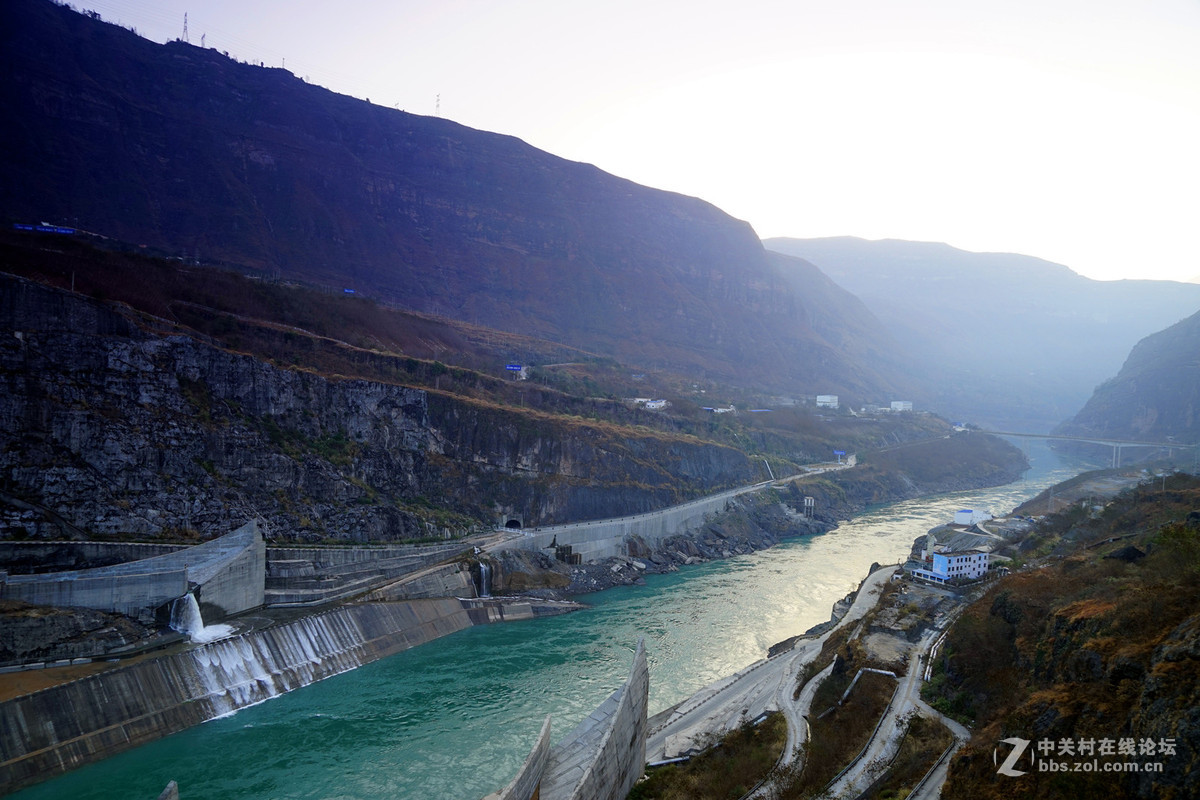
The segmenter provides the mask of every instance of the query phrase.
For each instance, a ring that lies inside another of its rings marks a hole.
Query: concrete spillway
[[[472,625],[472,613],[455,597],[350,606],[136,663],[0,703],[0,795],[27,784],[278,695]]]

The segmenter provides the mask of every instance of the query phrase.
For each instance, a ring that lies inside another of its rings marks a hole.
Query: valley
[[[1171,265],[1130,262],[1122,280],[1093,280],[1065,265],[1014,253],[971,252],[932,241],[821,236],[823,215],[845,202],[865,213],[890,188],[858,170],[893,143],[842,132],[850,108],[785,128],[794,152],[770,153],[772,177],[829,160],[817,141],[857,141],[856,163],[831,164],[838,190],[805,181],[771,188],[811,238],[770,236],[704,198],[648,185],[440,115],[428,116],[326,89],[270,57],[244,60],[193,35],[151,42],[127,24],[50,0],[8,0],[0,11],[0,365],[0,794],[37,798],[483,797],[506,799],[701,797],[719,772],[720,797],[1188,797],[1196,794],[1196,476],[1200,447],[1200,284],[1141,279]],[[1070,775],[1060,764],[1104,742],[1152,742],[1161,771],[1126,770]],[[660,164],[719,127],[717,49],[703,56],[703,114]],[[762,130],[740,134],[687,168],[695,176],[737,158],[737,184],[748,182]],[[1019,214],[984,219],[964,192],[980,187],[978,153],[953,165],[972,224],[1019,228]],[[579,116],[595,142],[612,143],[608,105]],[[888,209],[894,224],[926,217],[909,174],[910,199]],[[1048,169],[1010,210],[1056,192]],[[552,105],[574,109],[567,72]],[[945,134],[976,144],[993,125]],[[670,42],[705,18],[688,8]],[[491,98],[516,108],[523,100],[497,84]],[[1057,133],[1039,113],[1039,153]],[[831,85],[841,68],[795,84]],[[425,63],[404,82],[442,76]],[[1107,227],[1148,237],[1131,219]],[[782,31],[762,17],[753,39]],[[855,45],[876,20],[855,19]],[[595,63],[585,83],[617,66]]]

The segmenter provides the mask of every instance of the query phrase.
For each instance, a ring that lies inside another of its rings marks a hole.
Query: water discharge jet
[[[234,631],[233,626],[226,624],[219,624],[208,626],[204,624],[198,602],[193,593],[189,592],[175,600],[172,605],[170,627],[175,630],[187,636],[193,643],[202,644],[211,642],[230,636]]]

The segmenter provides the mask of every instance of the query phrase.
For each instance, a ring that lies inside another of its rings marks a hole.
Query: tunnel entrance
[[[522,526],[520,521],[515,519],[509,519],[505,524],[505,529],[521,529]]]

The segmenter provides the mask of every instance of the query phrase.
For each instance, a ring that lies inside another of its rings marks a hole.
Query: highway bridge
[[[1190,449],[1195,453],[1199,452],[1200,444],[1188,444],[1171,441],[1163,442],[1156,442],[1089,436],[1081,436],[1003,431],[984,430],[983,432],[998,436],[1081,442],[1113,447],[1111,463],[1111,468],[1119,468],[1121,464],[1121,452],[1124,447],[1136,447],[1165,449],[1169,458],[1175,450],[1185,450]]]

